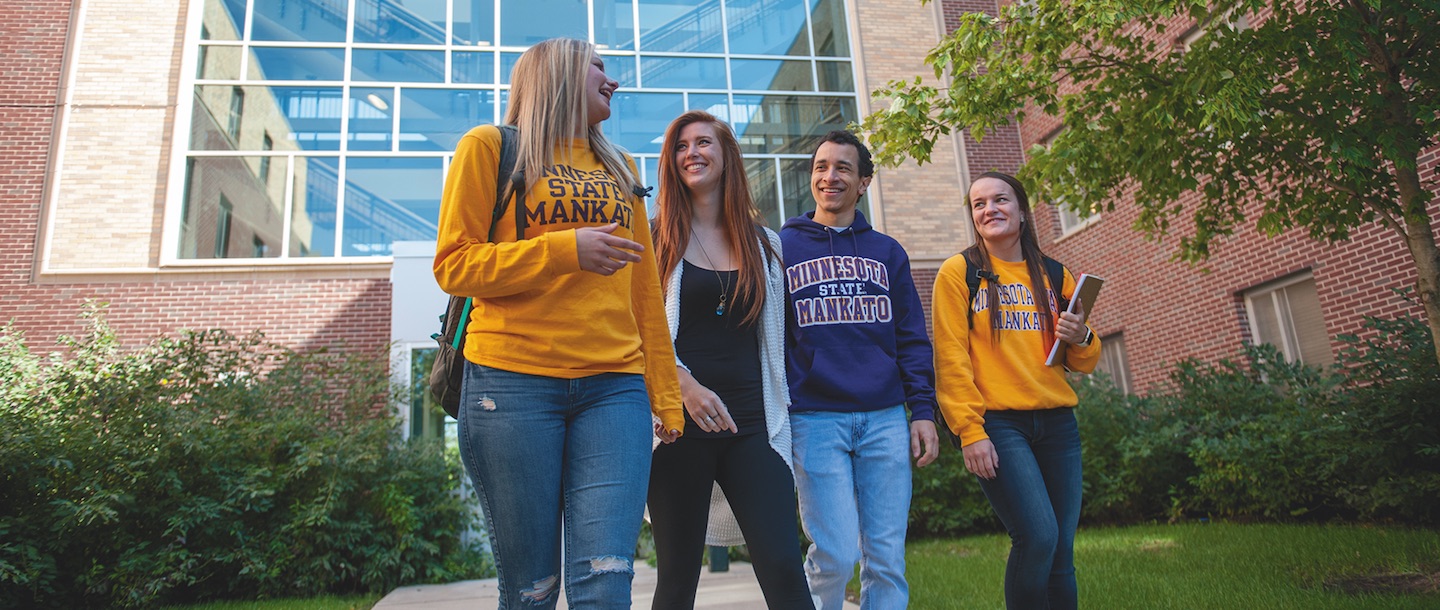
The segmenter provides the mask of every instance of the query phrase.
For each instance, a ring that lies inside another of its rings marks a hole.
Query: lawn
[[[1077,574],[1081,606],[1093,608],[1176,609],[1192,610],[1250,608],[1279,609],[1440,608],[1440,531],[1361,526],[1248,525],[1199,523],[1183,525],[1158,525],[1115,528],[1082,528],[1076,540]],[[1003,572],[1009,544],[1004,534],[921,542],[909,544],[907,558],[913,608],[1003,608]]]

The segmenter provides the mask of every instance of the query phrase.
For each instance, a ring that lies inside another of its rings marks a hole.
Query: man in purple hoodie
[[[811,158],[811,188],[817,210],[786,221],[781,233],[787,280],[786,345],[795,473],[804,528],[812,542],[804,565],[817,610],[839,609],[856,561],[861,560],[861,609],[898,610],[908,605],[904,553],[911,489],[910,457],[921,467],[933,462],[940,450],[934,420],[935,401],[933,359],[922,306],[911,276],[908,255],[895,240],[873,229],[855,206],[871,182],[874,167],[866,145],[848,130],[828,133]]]

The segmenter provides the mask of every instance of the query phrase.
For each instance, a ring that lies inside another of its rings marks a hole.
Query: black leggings
[[[648,498],[658,569],[658,581],[652,609],[693,608],[699,579],[713,483],[718,483],[723,490],[745,538],[758,581],[769,609],[814,609],[803,570],[796,520],[797,506],[793,476],[763,432],[728,438],[682,438],[675,443],[655,448]]]

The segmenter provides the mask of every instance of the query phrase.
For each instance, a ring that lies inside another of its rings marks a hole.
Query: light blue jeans
[[[555,608],[561,575],[562,517],[565,595],[570,608],[630,608],[634,550],[642,523],[651,459],[651,414],[642,375],[610,373],[570,380],[514,373],[467,363],[461,397],[459,428],[461,456],[481,499],[498,572],[499,608]]]
[[[984,492],[1011,537],[1012,544],[1006,568],[1004,590],[1008,609],[1065,610],[1078,606],[1073,547],[1081,508],[1082,490],[1081,442],[1073,407],[1033,411],[992,410],[986,413],[984,427],[995,448],[999,463],[995,479],[979,479]]]
[[[905,579],[905,543],[911,492],[909,423],[903,405],[875,411],[851,413],[810,411],[791,413],[794,464],[801,517],[806,534],[812,541],[805,562],[806,576],[817,610],[841,609],[845,590],[857,560],[861,566],[861,607],[865,610],[904,609],[908,603],[908,585]]]

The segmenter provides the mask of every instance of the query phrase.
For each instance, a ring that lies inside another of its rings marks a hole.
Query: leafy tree
[[[894,166],[909,156],[926,163],[935,140],[955,129],[969,129],[974,136],[1037,112],[1060,117],[1065,128],[1047,148],[1033,147],[1021,175],[1044,198],[1083,212],[1114,209],[1112,194],[1131,189],[1141,212],[1136,227],[1155,238],[1172,232],[1172,224],[1188,215],[1193,231],[1181,231],[1176,258],[1193,263],[1207,259],[1213,243],[1249,220],[1268,236],[1303,227],[1312,238],[1338,242],[1363,225],[1377,221],[1403,238],[1419,277],[1417,286],[1440,361],[1440,257],[1427,208],[1438,186],[1421,175],[1421,157],[1436,152],[1440,110],[1440,1],[1420,0],[1031,0],[1004,6],[997,17],[971,12],[925,59],[949,88],[914,81],[894,81],[876,94],[894,102],[863,120],[880,161]],[[1187,45],[1176,43],[1185,28],[1198,23],[1200,37]],[[1181,196],[1192,191],[1201,194],[1199,205],[1182,205]]]

